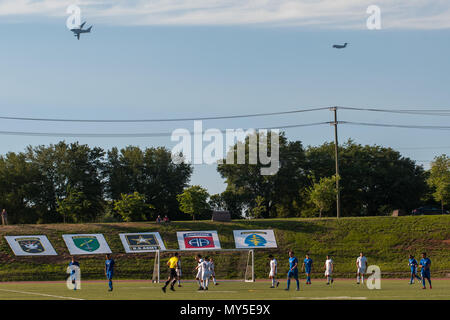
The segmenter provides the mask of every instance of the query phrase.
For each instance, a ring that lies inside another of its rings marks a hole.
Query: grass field
[[[240,300],[238,299],[255,300],[277,299],[288,300],[367,300],[375,299],[388,300],[427,299],[450,300],[450,280],[433,280],[433,290],[423,290],[419,284],[408,285],[408,279],[396,280],[382,279],[380,290],[369,290],[365,285],[356,285],[355,280],[345,279],[338,279],[330,286],[326,285],[324,280],[313,280],[312,285],[307,286],[301,280],[300,291],[295,291],[295,281],[290,291],[285,291],[286,283],[283,279],[278,288],[270,289],[270,283],[265,281],[252,283],[247,283],[235,281],[223,281],[217,286],[211,286],[209,291],[197,291],[197,284],[193,282],[184,282],[181,288],[176,287],[175,293],[167,289],[167,293],[163,293],[161,289],[162,284],[154,284],[148,281],[132,281],[122,280],[114,282],[114,292],[107,292],[107,281],[83,281],[81,290],[74,291],[67,288],[65,282],[30,282],[0,283],[0,300],[85,300],[112,300],[116,299],[125,300],[129,299],[140,300],[168,300],[183,299],[188,300],[221,299]]]
[[[353,277],[355,260],[362,249],[371,264],[380,266],[384,278],[403,278],[409,276],[408,255],[413,254],[419,257],[421,251],[426,251],[432,262],[432,274],[437,278],[450,277],[450,215],[435,216],[371,217],[317,218],[305,219],[301,218],[237,220],[230,222],[192,221],[178,221],[163,225],[152,222],[67,224],[29,225],[16,225],[0,226],[0,281],[41,281],[60,280],[66,269],[70,256],[62,238],[62,234],[79,233],[103,233],[113,253],[117,268],[116,279],[151,279],[154,259],[154,253],[126,254],[119,238],[119,233],[159,231],[168,249],[178,249],[176,231],[201,230],[217,230],[222,248],[227,249],[235,248],[233,230],[246,229],[273,229],[277,240],[278,249],[255,250],[255,275],[257,279],[265,279],[269,271],[267,255],[272,254],[280,261],[279,272],[285,274],[288,267],[286,262],[288,249],[293,249],[300,260],[308,251],[318,267],[313,269],[313,278],[322,278],[323,274],[322,266],[327,254],[331,254],[335,263],[335,276],[340,278]],[[37,235],[46,234],[59,255],[47,256],[20,257],[14,255],[4,238],[7,235]],[[246,264],[246,254],[227,253],[223,252],[207,252],[215,258],[218,279],[242,279]],[[78,256],[83,273],[83,280],[98,280],[98,275],[103,273],[104,263],[104,255]],[[193,252],[183,252],[183,269],[193,269],[196,264]],[[167,260],[170,253],[161,253],[162,266]]]

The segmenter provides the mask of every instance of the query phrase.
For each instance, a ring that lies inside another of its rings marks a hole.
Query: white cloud
[[[337,28],[360,29],[365,28],[367,16],[366,10],[369,5],[378,5],[381,9],[382,29],[393,28],[422,29],[437,29],[450,28],[450,0],[444,0],[145,0],[81,0],[77,1],[65,0],[0,0],[0,19],[4,20],[9,17],[20,18],[24,22],[30,16],[45,19],[45,18],[66,16],[66,8],[71,4],[77,3],[81,8],[83,18],[113,25],[245,25],[308,26],[324,28]]]

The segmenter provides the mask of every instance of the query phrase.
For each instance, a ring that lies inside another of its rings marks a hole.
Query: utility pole
[[[331,107],[330,110],[334,112],[334,122],[331,124],[334,125],[335,139],[335,162],[336,182],[336,192],[337,190],[336,196],[336,200],[337,218],[340,218],[341,208],[340,196],[339,179],[339,172],[338,151],[338,138],[337,127],[338,123],[337,118],[337,107]]]

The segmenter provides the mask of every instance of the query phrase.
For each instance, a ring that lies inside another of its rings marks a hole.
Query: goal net
[[[152,282],[158,283],[163,279],[167,279],[167,268],[166,264],[168,260],[174,252],[178,252],[180,258],[182,273],[181,280],[194,280],[196,275],[195,267],[197,266],[196,255],[200,254],[203,258],[208,257],[213,258],[215,275],[216,279],[239,280],[247,282],[255,282],[254,254],[254,250],[240,249],[223,249],[214,251],[179,251],[175,250],[159,251],[155,252],[152,274]]]

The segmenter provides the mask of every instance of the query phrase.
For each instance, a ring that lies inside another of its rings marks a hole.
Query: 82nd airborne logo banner
[[[177,232],[177,234],[180,250],[200,250],[221,249],[220,244],[218,236],[217,231],[193,231],[191,232]]]

